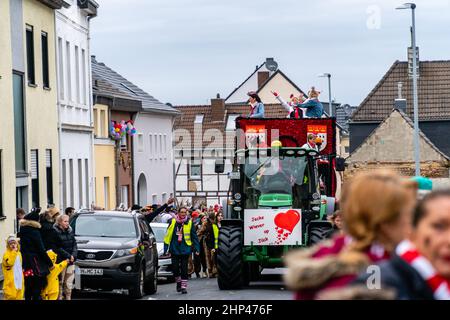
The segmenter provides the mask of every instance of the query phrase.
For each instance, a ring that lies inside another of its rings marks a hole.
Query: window
[[[153,155],[153,139],[152,134],[149,134],[149,151],[150,159],[152,159]]]
[[[160,153],[159,151],[160,159],[162,159],[163,155],[163,147],[162,138],[162,134],[159,134],[159,147]]]
[[[39,195],[39,175],[38,150],[31,150],[31,177],[32,199],[32,207],[38,207],[40,202]]]
[[[60,99],[63,100],[64,98],[64,70],[63,51],[63,42],[62,38],[59,37],[58,40],[58,50],[59,62],[58,60],[59,68],[59,85],[58,90],[60,93]]]
[[[120,149],[123,150],[127,150],[127,136],[126,134],[121,138]]]
[[[109,177],[104,177],[104,207],[105,209],[109,209]]]
[[[74,170],[73,159],[69,159],[69,179],[70,197],[70,201],[69,206],[74,206]]]
[[[154,194],[152,196],[152,204],[157,204],[157,196],[158,195]]]
[[[47,148],[46,153],[46,170],[47,190],[47,203],[50,204],[54,204],[53,193],[53,184],[52,163],[52,150]]]
[[[42,58],[42,62],[43,82],[43,87],[46,88],[50,88],[49,73],[49,67],[48,46],[48,34],[45,32],[41,32],[41,42]]]
[[[201,179],[201,165],[199,164],[190,164],[189,173],[189,178],[193,180],[195,179],[196,180]]]
[[[156,133],[154,136],[154,156],[155,154],[154,158],[157,158],[158,156],[158,136]]]
[[[78,159],[78,188],[79,198],[79,202],[78,204],[80,208],[83,206],[83,168],[83,164],[82,159]]]
[[[77,46],[75,46],[75,88],[76,92],[75,93],[76,97],[76,101],[79,103],[81,103],[80,91],[80,72],[79,53],[79,47]]]
[[[204,115],[205,114],[200,114],[195,116],[194,124],[201,124],[203,123]]]
[[[138,152],[142,152],[144,151],[143,140],[143,134],[139,133],[137,136],[138,144]]]
[[[71,67],[70,48],[70,44],[67,40],[66,43],[66,64],[67,84],[68,100],[72,101],[72,95],[71,76]]]
[[[236,114],[230,114],[228,117],[226,128],[226,130],[235,130],[236,128],[235,120],[240,116]]]
[[[123,203],[124,207],[128,209],[129,205],[128,204],[128,197],[129,191],[128,193],[129,188],[127,184],[126,186],[121,186],[121,203]]]
[[[164,158],[167,158],[167,152],[168,154],[167,149],[167,136],[168,135],[164,134]]]
[[[85,51],[86,50],[82,49],[81,62],[81,68],[82,74],[81,72],[82,80],[82,102],[85,106],[87,103],[87,97],[86,92],[87,88],[86,81],[86,56]]]
[[[67,207],[67,180],[66,161],[64,158],[62,161],[62,170],[61,168],[62,174],[62,191],[63,201],[62,206],[63,208]]]
[[[15,158],[16,171],[22,172],[26,172],[25,139],[25,114],[24,105],[23,82],[23,76],[19,74],[13,73],[13,94],[14,114],[14,118]]]
[[[85,159],[85,172],[84,170],[85,176],[85,186],[86,192],[85,207],[88,208],[89,208],[90,199],[89,198],[89,163],[88,159]]]
[[[345,149],[345,153],[347,153],[348,155],[349,151],[349,146],[345,146],[344,149]]]
[[[167,193],[162,193],[162,203],[166,203],[167,201]]]
[[[98,115],[98,110],[94,108],[93,115],[94,113],[94,136],[100,136],[99,132],[98,129],[99,131]]]
[[[99,136],[102,137],[107,137],[106,126],[105,127],[106,121],[106,112],[105,110],[101,110],[100,113],[100,129]]]
[[[27,63],[27,69],[28,83],[31,85],[35,85],[35,70],[34,49],[34,34],[33,27],[29,25],[26,25],[26,41]]]

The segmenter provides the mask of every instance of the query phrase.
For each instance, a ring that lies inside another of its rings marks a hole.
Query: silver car
[[[155,236],[157,243],[159,261],[158,263],[159,267],[158,272],[158,276],[161,277],[167,278],[167,280],[172,281],[174,280],[172,269],[172,265],[171,258],[164,255],[164,239],[167,229],[169,225],[168,223],[164,223],[152,222],[150,226]]]

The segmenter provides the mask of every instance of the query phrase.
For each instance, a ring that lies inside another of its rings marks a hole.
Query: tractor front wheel
[[[331,227],[320,225],[316,226],[311,226],[310,231],[309,237],[310,241],[309,242],[310,246],[314,245],[325,239],[329,238]]]
[[[223,226],[220,231],[219,236],[219,246],[217,255],[218,285],[221,290],[240,289],[245,283],[244,268],[244,264],[242,260],[242,245],[243,247],[242,230],[240,226]]]

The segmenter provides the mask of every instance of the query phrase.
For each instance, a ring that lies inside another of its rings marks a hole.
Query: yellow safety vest
[[[217,225],[215,224],[213,224],[213,229],[215,241],[214,245],[216,250],[217,248],[218,250],[218,243],[219,229]]]
[[[190,246],[192,245],[191,237],[190,236],[192,224],[192,219],[191,221],[190,219],[188,223],[183,225],[183,231],[184,239],[187,245]],[[168,245],[170,245],[170,243],[172,239],[173,233],[176,223],[176,218],[172,219],[171,225],[168,227],[167,232],[164,238],[164,243]]]

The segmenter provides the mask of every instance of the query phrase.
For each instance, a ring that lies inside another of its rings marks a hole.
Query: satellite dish
[[[268,70],[273,72],[277,70],[278,66],[277,62],[275,62],[273,58],[266,58],[266,60],[265,65]]]
[[[344,104],[342,107],[344,111],[347,116],[351,116],[352,112],[352,107],[348,104]]]

